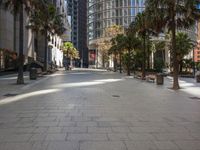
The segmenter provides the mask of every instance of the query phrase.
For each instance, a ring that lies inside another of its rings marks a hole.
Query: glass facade
[[[89,42],[96,39],[100,38],[103,34],[104,29],[114,24],[119,25],[126,27],[133,21],[138,12],[140,12],[144,10],[145,4],[144,6],[145,0],[88,0],[88,38]]]

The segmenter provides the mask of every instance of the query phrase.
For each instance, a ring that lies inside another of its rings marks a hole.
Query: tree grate
[[[112,95],[112,97],[117,98],[121,97],[118,95]]]
[[[199,100],[200,100],[200,97],[190,97],[190,99]]]
[[[18,95],[19,94],[16,94],[12,93],[14,94],[9,93],[2,96],[9,97],[14,97]]]

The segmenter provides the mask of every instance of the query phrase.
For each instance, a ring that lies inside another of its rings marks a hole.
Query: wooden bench
[[[134,78],[141,79],[142,77],[142,73],[138,72],[134,74]]]
[[[156,79],[156,76],[154,75],[149,75],[147,76],[146,77],[146,81],[149,82],[153,82],[154,83]]]
[[[41,68],[36,68],[37,72],[38,77],[39,76],[42,76],[43,74],[43,72]]]

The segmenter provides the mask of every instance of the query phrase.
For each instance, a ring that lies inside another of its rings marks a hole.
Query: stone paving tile
[[[123,142],[119,141],[117,142],[81,142],[80,146],[80,150],[127,150],[126,147]]]
[[[165,128],[161,127],[130,127],[131,132],[136,133],[166,133],[167,131]]]
[[[58,125],[60,127],[73,127],[77,125],[76,122],[68,122],[70,121],[64,122],[60,121]]]
[[[61,133],[62,127],[49,127],[47,132],[50,133]]]
[[[128,136],[131,140],[140,141],[142,141],[147,140],[145,141],[155,140],[155,138],[152,134],[146,133],[129,133]]]
[[[177,146],[182,150],[200,150],[200,140],[176,140],[174,141]]]
[[[155,144],[155,143],[151,141],[147,141],[146,140],[142,141],[125,141],[126,146],[128,150],[158,150],[158,149]]]
[[[57,118],[56,117],[52,117],[46,116],[48,117],[38,117],[33,121],[38,122],[51,122],[56,121]]]
[[[108,121],[100,121],[102,122],[98,122],[98,126],[103,127],[125,127],[130,126],[130,123],[124,122]]]
[[[36,127],[33,131],[33,133],[47,133],[48,129],[48,127]]]
[[[47,150],[79,150],[79,143],[77,142],[68,142],[64,141],[62,142],[50,142],[48,145],[48,146]]]
[[[38,142],[32,142],[32,149],[30,150],[47,150],[47,149],[49,142],[42,142],[44,141],[40,142],[36,141]]]
[[[1,150],[34,150],[32,149],[33,145],[30,143],[7,143],[4,145],[5,146],[1,148],[0,146]]]
[[[130,133],[131,131],[129,127],[111,127],[112,131],[115,133]]]
[[[63,127],[61,131],[63,133],[87,133],[88,129],[87,127]]]
[[[88,127],[88,133],[112,133],[111,127]]]
[[[79,121],[77,122],[85,121],[89,122],[92,121],[92,117],[82,116],[73,116],[72,119],[72,121]]]
[[[155,133],[157,134],[153,134],[157,140],[161,141],[164,140],[164,141],[167,140],[194,140],[196,139],[189,134],[187,133]]]
[[[105,134],[95,134],[97,133],[93,134],[89,133],[91,134],[86,133],[86,134],[84,133],[82,134],[68,134],[67,139],[69,141],[107,141],[108,139],[107,135]]]
[[[154,142],[159,150],[179,150],[179,148],[174,142],[170,141],[154,141]]]
[[[128,134],[124,133],[109,133],[108,134],[107,133],[109,140],[114,141],[119,141],[130,140],[128,136]]]
[[[61,122],[68,122],[72,121],[72,117],[69,117],[57,116],[57,119]]]
[[[77,124],[77,126],[81,126],[90,127],[96,127],[97,126],[97,122],[86,121],[88,122],[84,121],[86,122],[76,122]]]
[[[56,133],[54,134],[47,134],[46,139],[45,137],[45,141],[65,141],[67,134],[59,133],[60,134]]]
[[[0,138],[0,142],[26,142],[31,138],[32,134],[8,134],[2,135],[1,133]]]
[[[32,132],[36,129],[34,127],[30,127],[28,128],[15,128],[11,129],[14,131],[11,133],[18,134],[25,134],[34,133]],[[9,130],[11,130],[10,128]],[[0,131],[0,133],[1,133],[1,132]]]
[[[31,142],[35,141],[33,142],[38,141],[44,141],[47,135],[42,133],[37,133],[39,134],[33,134],[30,139]]]
[[[48,121],[44,122],[40,122],[36,123],[36,125],[34,126],[39,127],[53,127],[58,126],[58,123],[60,122],[51,122],[53,121],[49,122],[50,121],[46,122]]]

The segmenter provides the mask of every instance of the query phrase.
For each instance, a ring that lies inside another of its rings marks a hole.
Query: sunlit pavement
[[[167,80],[165,86],[160,86],[135,79],[125,77],[117,73],[107,72],[103,70],[76,70],[72,71],[60,71],[32,86],[23,90],[23,92],[16,96],[5,98],[0,101],[0,150],[200,150],[200,102],[198,97],[194,98],[194,95],[190,92],[182,90],[175,92],[167,88],[169,81]]]

